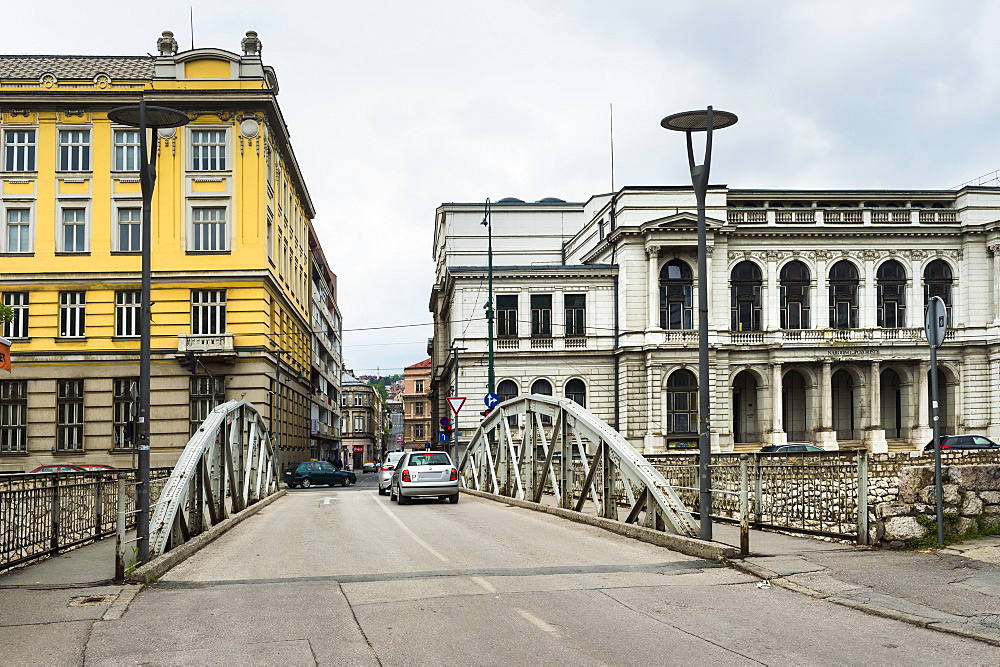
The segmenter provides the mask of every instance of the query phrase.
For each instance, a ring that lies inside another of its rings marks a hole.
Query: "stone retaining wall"
[[[874,521],[870,526],[871,544],[887,548],[901,548],[918,545],[931,538],[936,545],[936,497],[934,481],[934,469],[932,465],[904,467],[900,469],[895,494],[885,493],[883,497],[896,496],[890,500],[878,502],[873,507]],[[1000,465],[949,465],[942,468],[942,498],[944,506],[946,538],[959,538],[974,535],[1000,533]]]

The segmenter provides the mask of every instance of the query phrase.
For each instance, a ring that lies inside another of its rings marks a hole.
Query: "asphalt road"
[[[119,618],[89,623],[84,658],[87,664],[351,663],[397,665],[462,664],[639,664],[936,663],[994,664],[997,647],[865,614],[775,587],[761,588],[755,579],[722,566],[549,516],[463,495],[458,505],[428,500],[401,507],[376,493],[374,475],[368,474],[354,487],[297,489],[226,534],[138,594]]]

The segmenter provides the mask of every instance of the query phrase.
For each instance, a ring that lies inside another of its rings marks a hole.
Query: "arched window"
[[[755,263],[748,261],[742,261],[733,268],[731,275],[731,331],[758,331],[762,328],[760,323],[762,275],[760,269]]]
[[[953,275],[949,264],[943,260],[937,259],[930,262],[924,270],[924,303],[926,304],[930,297],[940,296],[946,306],[948,327],[952,322],[952,293]]]
[[[829,286],[830,308],[829,317],[830,327],[839,329],[858,328],[858,293],[859,279],[856,267],[850,262],[846,260],[841,260],[832,267],[829,274]]]
[[[667,380],[666,397],[666,433],[671,434],[680,434],[691,435],[697,433],[698,405],[698,393],[697,380],[691,371],[682,369],[673,372]]]
[[[500,382],[497,386],[497,395],[501,403],[518,396],[518,388],[516,383],[512,380],[507,379]]]
[[[659,278],[660,302],[660,328],[665,329],[677,330],[684,329],[692,329],[692,296],[693,282],[691,269],[686,263],[680,260],[671,260],[662,267]]]
[[[878,293],[877,316],[877,325],[886,328],[901,328],[906,326],[906,274],[902,265],[897,260],[890,260],[883,263],[877,271],[877,289]]]
[[[779,275],[780,284],[781,320],[780,324],[782,329],[808,329],[810,325],[809,317],[810,309],[810,275],[808,267],[801,261],[793,260],[783,266]]]
[[[539,379],[531,384],[531,393],[534,394],[546,395],[551,396],[553,392],[551,383],[545,379]]]
[[[565,396],[583,407],[586,407],[586,387],[583,381],[577,378],[568,381],[565,388]]]
[[[537,379],[532,384],[530,393],[550,396],[553,395],[552,386],[548,380],[544,379]],[[551,425],[551,418],[547,415],[541,415],[541,423],[545,426]]]

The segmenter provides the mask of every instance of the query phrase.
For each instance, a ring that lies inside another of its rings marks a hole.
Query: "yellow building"
[[[172,33],[165,31],[157,43],[158,56],[0,56],[0,291],[16,317],[2,331],[11,341],[12,373],[0,372],[0,471],[26,470],[55,461],[132,465],[129,429],[138,374],[141,244],[138,129],[111,123],[107,111],[139,100],[184,111],[192,121],[185,127],[156,131],[157,177],[152,213],[152,291],[151,466],[172,465],[191,434],[214,404],[231,399],[249,399],[268,417],[285,461],[309,458],[311,268],[309,237],[314,211],[277,102],[278,85],[274,70],[262,64],[257,33],[247,32],[241,55],[211,47],[179,52]]]

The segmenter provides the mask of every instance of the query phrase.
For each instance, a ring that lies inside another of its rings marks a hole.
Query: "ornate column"
[[[827,250],[815,250],[814,255],[816,261],[813,293],[811,301],[811,308],[810,327],[816,329],[829,329],[829,297],[827,267],[831,253]]]
[[[833,429],[832,412],[832,359],[823,359],[820,384],[819,428],[816,433],[816,444],[826,450],[839,450],[837,435]]]
[[[921,361],[917,363],[916,380],[913,384],[914,392],[912,403],[910,418],[916,417],[916,426],[911,430],[910,443],[915,449],[922,449],[933,438],[933,432],[930,424],[929,395],[929,383],[928,378],[930,370],[930,361]]]
[[[907,290],[907,318],[906,323],[908,327],[923,327],[924,304],[922,284],[921,262],[915,251],[908,251],[907,255],[910,259],[910,279]]]
[[[659,247],[646,247],[648,270],[648,282],[647,291],[648,315],[647,326],[651,329],[655,329],[659,328],[659,273],[658,269],[659,253]]]
[[[859,327],[863,329],[870,329],[876,327],[877,323],[876,311],[877,305],[877,286],[874,265],[874,259],[878,256],[874,250],[866,250],[861,254],[864,260],[863,264],[862,291],[860,300]]]
[[[768,255],[765,279],[765,293],[766,297],[765,306],[765,318],[763,324],[763,329],[772,331],[780,329],[780,290],[778,277],[777,262],[781,253],[772,250]]]
[[[770,364],[771,377],[770,381],[771,389],[771,402],[772,426],[770,435],[769,444],[776,445],[787,444],[787,435],[783,428],[782,381],[782,364],[777,362]]]
[[[869,387],[868,398],[868,425],[865,429],[864,442],[869,451],[876,453],[888,452],[888,447],[883,426],[881,424],[881,394],[880,361],[871,361],[868,382]]]

